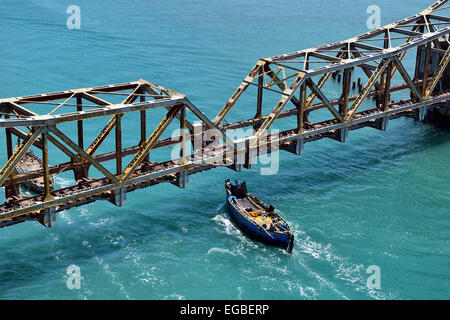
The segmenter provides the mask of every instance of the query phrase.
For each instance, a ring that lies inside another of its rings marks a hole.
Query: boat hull
[[[294,238],[293,234],[283,234],[266,231],[248,220],[242,214],[233,204],[231,201],[230,196],[227,196],[226,203],[227,201],[227,206],[230,217],[237,227],[249,237],[254,240],[268,245],[279,247],[285,249],[291,254],[293,248]]]

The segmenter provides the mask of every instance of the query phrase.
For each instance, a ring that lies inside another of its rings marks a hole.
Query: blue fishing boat
[[[259,242],[269,245],[279,247],[286,249],[288,253],[292,252],[294,244],[294,235],[291,233],[289,224],[280,216],[275,212],[275,208],[271,205],[267,205],[255,196],[247,192],[246,182],[239,183],[236,179],[236,184],[234,185],[227,179],[225,183],[226,193],[226,198],[227,206],[230,217],[240,230],[252,239]]]

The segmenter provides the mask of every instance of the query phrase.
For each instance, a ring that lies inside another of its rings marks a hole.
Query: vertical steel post
[[[51,194],[51,187],[49,165],[48,142],[48,132],[46,127],[41,135],[42,139],[43,151],[42,156],[44,172],[44,195],[43,202],[54,200]],[[49,228],[53,227],[56,220],[55,212],[55,208],[43,209],[41,218],[37,220],[46,227]]]
[[[421,66],[422,54],[424,46],[422,45],[423,46],[418,46],[417,51],[416,59],[415,72],[414,81],[416,81],[420,79],[420,72]],[[423,33],[424,31],[425,26],[421,26],[418,28],[418,32]],[[424,19],[420,19],[422,20],[418,20],[418,22],[423,24],[425,23]]]
[[[301,85],[300,92],[300,103],[297,107],[297,131],[300,135],[303,131],[304,117],[305,112],[306,98],[306,91],[307,87],[305,83]]]
[[[306,83],[303,83],[299,89],[300,93],[299,104],[297,107],[297,132],[298,134],[302,134],[304,129],[304,125],[305,115],[306,111],[307,87]],[[295,149],[294,153],[298,155],[301,155],[303,151],[304,141],[301,137],[299,140],[298,138],[295,145]]]
[[[186,165],[187,163],[186,154],[187,156],[186,145],[186,105],[184,104],[180,111],[180,118],[179,116],[180,123],[180,133],[181,137],[180,148],[180,165]],[[178,186],[181,188],[186,188],[186,187],[188,183],[189,176],[188,178],[188,173],[186,170],[182,171],[178,174]]]
[[[9,160],[11,158],[13,154],[13,150],[12,137],[11,130],[8,128],[5,129],[6,134],[7,152],[7,156]],[[5,115],[5,119],[9,119],[10,117],[9,115]]]
[[[43,150],[42,155],[44,174],[44,186],[45,192],[44,197],[44,201],[47,201],[52,199],[51,192],[51,186],[50,177],[49,164],[48,143],[48,133],[46,128],[41,135],[42,139]]]
[[[344,70],[343,81],[343,89],[342,93],[341,98],[343,101],[339,106],[339,111],[343,119],[346,119],[348,114],[348,110],[349,96],[351,84],[351,70],[352,69],[348,68]]]
[[[259,72],[258,83],[257,103],[257,112],[255,116],[256,119],[261,119],[262,117],[262,103],[263,95],[264,75],[264,69],[265,68],[261,67]]]
[[[423,46],[419,46],[417,49],[416,62],[415,68],[415,72],[414,81],[416,81],[420,79],[420,74],[421,64],[422,56]]]
[[[116,115],[115,118],[116,124],[115,128],[116,156],[116,174],[119,175],[122,173],[122,135],[121,120],[122,116],[120,115]]]
[[[7,152],[7,156],[8,160],[12,157],[13,153],[13,146],[11,130],[8,128],[5,129],[6,138]],[[18,185],[11,185],[6,187],[5,188],[5,195],[7,199],[13,196],[17,196],[20,194],[20,190]],[[9,119],[10,117],[9,115],[5,115],[5,119]],[[15,172],[11,173],[10,177],[14,177],[14,173]]]
[[[74,168],[74,170],[75,180],[79,181],[80,180],[87,177],[87,173],[89,169],[89,165],[85,165],[85,161],[82,157],[80,160],[81,160],[82,165],[79,167]],[[78,146],[82,149],[84,150],[84,137],[83,120],[78,120],[77,124]],[[77,112],[82,112],[83,108],[82,103],[82,97],[81,95],[77,95],[76,100],[77,108]]]
[[[426,93],[426,92],[428,81],[429,71],[430,67],[431,53],[431,42],[427,44],[424,65],[423,79],[422,88],[421,92],[423,97]]]
[[[141,131],[140,136],[141,134],[140,142],[141,147],[146,141],[147,137],[146,136],[146,130],[147,132],[146,125],[146,110],[142,110],[141,112],[140,110],[140,127]],[[146,97],[142,95],[140,97],[140,102],[144,102],[146,101]],[[148,162],[149,160],[149,155],[148,153],[144,159],[144,161]],[[146,91],[142,90],[137,91],[141,94],[145,94],[143,93]]]
[[[185,165],[187,163],[186,156],[186,105],[184,105],[180,112],[180,121],[181,141],[181,147],[180,151],[181,161],[181,165]]]
[[[78,135],[78,146],[84,150],[84,146],[83,125],[83,120],[79,120],[77,123]],[[81,112],[83,110],[82,103],[82,98],[81,96],[77,96],[76,101],[77,99],[77,112]]]
[[[384,95],[383,110],[386,111],[387,111],[390,101],[390,91],[392,76],[393,62],[391,61],[388,66],[386,72],[386,77],[384,91]]]

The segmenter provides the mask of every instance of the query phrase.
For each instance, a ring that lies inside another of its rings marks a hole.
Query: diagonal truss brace
[[[395,56],[393,58],[393,62],[408,86],[413,94],[419,101],[423,101],[423,98],[421,94],[417,88],[414,84],[407,71],[404,67],[399,59]]]
[[[218,114],[213,121],[214,125],[219,126],[224,119],[231,110],[236,102],[249,86],[249,83],[253,82],[255,78],[259,76],[259,71],[261,67],[262,69],[267,62],[259,60],[254,67],[228,101],[222,108]]]
[[[85,158],[89,162],[102,173],[109,178],[112,183],[117,184],[119,183],[119,181],[116,176],[115,176],[109,171],[104,167],[90,155],[81,148],[74,142],[63,133],[54,126],[48,126],[48,130],[60,139],[80,155],[80,157]]]
[[[375,69],[365,86],[363,90],[359,95],[352,105],[348,111],[348,115],[346,121],[347,122],[351,121],[359,108],[365,100],[369,94],[373,87],[384,71],[388,66],[392,60],[392,58],[387,58]]]
[[[35,141],[44,129],[45,128],[39,128],[35,131],[32,131],[27,135],[27,139],[19,145],[12,156],[7,162],[4,167],[0,171],[0,187],[12,172],[15,167]]]
[[[299,72],[294,82],[291,86],[291,88],[287,88],[283,91],[283,95],[275,107],[265,120],[258,130],[255,135],[256,137],[253,142],[254,146],[258,144],[261,138],[267,131],[278,117],[286,105],[292,98],[295,94],[298,88],[303,84],[306,79],[307,74],[303,72]]]
[[[91,157],[100,146],[115,127],[117,123],[117,120],[123,117],[123,113],[122,115],[115,116],[110,119],[104,128],[87,149],[87,155],[88,153]],[[134,102],[138,96],[134,94],[140,89],[142,85],[138,85],[133,91],[121,104],[129,104]],[[105,104],[105,103],[109,105],[110,103],[100,99],[95,103]],[[88,96],[84,98],[89,99]],[[99,98],[93,97],[97,100]]]
[[[158,95],[158,92],[151,87],[150,84],[144,84],[143,87],[144,90],[151,95]],[[194,131],[194,127],[191,122],[190,122],[185,119],[184,118],[184,122],[186,126],[192,134]],[[176,118],[181,121],[182,121],[182,117],[181,116],[177,114]],[[166,106],[165,108],[168,112],[170,110],[170,106]]]
[[[169,111],[164,118],[143,145],[139,151],[124,170],[121,176],[121,181],[127,180],[133,172],[134,172],[144,159],[146,155],[164,132],[165,130],[185,105],[174,105]]]
[[[432,80],[426,89],[425,94],[424,100],[427,101],[430,97],[436,86],[441,79],[441,78],[449,63],[450,59],[450,46],[449,46],[444,55],[439,65],[437,70],[434,75]]]
[[[308,86],[314,93],[322,102],[328,109],[333,115],[335,118],[341,122],[344,122],[344,120],[340,114],[333,106],[326,96],[323,93],[316,85],[311,79],[307,79],[306,83]]]
[[[234,144],[228,137],[223,130],[220,129],[214,122],[209,120],[203,112],[202,112],[196,107],[186,98],[185,97],[185,101],[188,109],[192,112],[202,121],[203,121],[208,128],[214,130],[219,133],[226,144],[230,147],[234,146]]]

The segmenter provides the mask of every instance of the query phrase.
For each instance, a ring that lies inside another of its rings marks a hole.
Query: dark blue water
[[[346,145],[330,140],[307,144],[302,157],[280,152],[280,170],[276,176],[260,176],[259,166],[238,174],[223,168],[193,176],[186,190],[167,184],[129,194],[125,207],[118,208],[105,201],[59,214],[55,229],[45,229],[35,221],[0,230],[0,298],[5,299],[326,299],[396,299],[449,298],[450,259],[450,188],[450,132],[408,119],[391,121],[387,133],[365,128],[351,133]],[[0,5],[0,98],[145,79],[183,93],[210,117],[214,116],[258,59],[349,38],[366,31],[367,8],[374,1],[236,1],[168,1],[132,0],[100,1],[3,0]],[[251,241],[232,225],[224,207],[224,178],[246,179],[250,191],[275,206],[290,223],[297,237],[293,255]],[[378,1],[383,25],[424,10],[431,2],[422,0],[394,1]],[[66,286],[66,268],[73,263],[81,268],[81,290],[69,290]],[[73,3],[81,7],[81,30],[68,30],[66,8]],[[382,289],[368,289],[366,268],[372,265],[380,266]],[[71,174],[56,177],[57,186],[64,186],[71,182]],[[248,105],[234,111],[236,118],[255,107]]]

